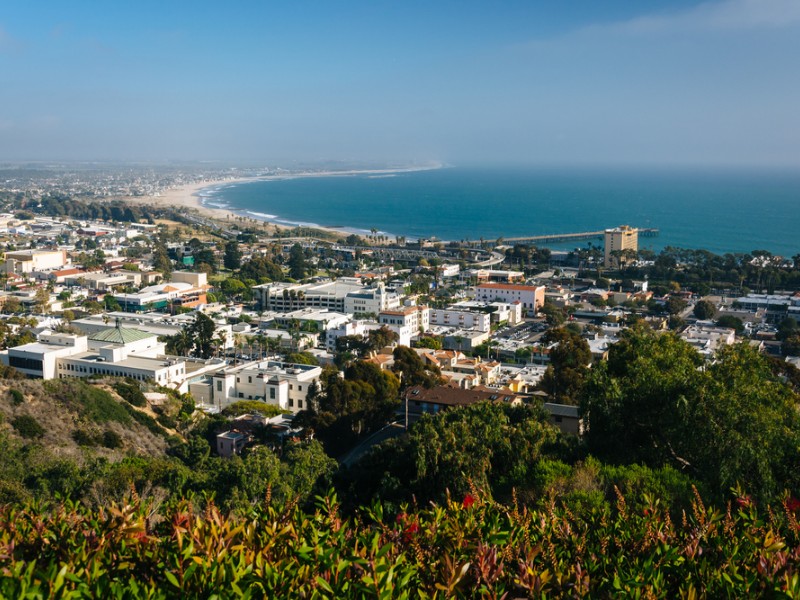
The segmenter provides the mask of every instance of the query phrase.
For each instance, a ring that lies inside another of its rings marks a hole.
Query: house
[[[222,457],[228,458],[234,455],[239,455],[243,449],[252,439],[251,435],[241,431],[231,430],[226,432],[221,433],[216,436],[216,450],[218,455]]]
[[[520,404],[522,400],[516,394],[490,390],[474,389],[464,389],[459,387],[443,386],[438,386],[431,388],[426,388],[422,386],[411,386],[402,395],[406,414],[409,419],[417,419],[423,414],[433,414],[459,406],[467,406],[481,402],[493,402],[514,405]]]
[[[583,435],[584,431],[584,425],[577,406],[573,406],[554,403],[544,403],[543,407],[550,415],[549,422],[557,427],[564,433],[578,435]]]

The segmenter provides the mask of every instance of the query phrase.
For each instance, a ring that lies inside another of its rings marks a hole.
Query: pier
[[[541,235],[508,237],[498,238],[502,243],[515,244],[525,243],[542,244],[575,241],[604,238],[605,230],[582,232]],[[638,228],[638,235],[641,237],[657,237],[659,234],[659,228]],[[470,241],[470,245],[480,244],[480,242]]]

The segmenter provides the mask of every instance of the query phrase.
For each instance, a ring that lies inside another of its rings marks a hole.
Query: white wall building
[[[285,363],[277,361],[261,361],[248,363],[237,367],[226,367],[213,374],[207,380],[191,384],[189,389],[199,403],[222,408],[239,400],[258,400],[278,407],[287,412],[295,413],[308,408],[307,401],[308,392],[313,382],[318,382],[323,369],[318,366]]]
[[[430,311],[429,323],[432,325],[455,327],[462,329],[472,329],[480,331],[490,331],[491,325],[491,315],[487,312],[451,309],[440,309],[432,308]]]
[[[398,345],[411,346],[411,339],[428,329],[430,324],[430,308],[422,306],[410,306],[392,310],[382,311],[378,316],[378,321],[380,325],[385,325],[399,336]]]
[[[6,272],[11,273],[23,274],[35,271],[40,271],[58,269],[68,264],[67,254],[65,250],[37,250],[26,250],[6,252],[5,257],[6,261],[5,266]]]
[[[544,304],[545,286],[534,286],[510,284],[492,283],[480,284],[474,288],[475,296],[475,300],[486,302],[493,302],[498,301],[508,303],[513,303],[517,302],[521,303],[524,312],[535,312]]]

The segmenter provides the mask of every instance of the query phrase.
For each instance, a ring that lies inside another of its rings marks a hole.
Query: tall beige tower
[[[624,251],[627,250],[638,251],[638,229],[626,225],[622,225],[612,229],[606,229],[604,237],[605,244],[604,259],[604,264],[606,268],[615,268],[627,261]]]

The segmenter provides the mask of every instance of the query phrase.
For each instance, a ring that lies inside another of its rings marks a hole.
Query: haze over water
[[[800,252],[800,171],[754,170],[533,169],[529,168],[449,168],[376,177],[366,175],[305,178],[254,182],[223,187],[214,193],[213,203],[226,203],[230,208],[277,217],[281,222],[353,227],[367,232],[373,228],[396,235],[457,240],[592,231],[623,224],[660,228],[660,237],[640,239],[640,246],[658,251],[666,245],[688,248],[702,248],[719,254],[764,249],[787,257]],[[586,241],[558,245],[564,247],[586,246]]]

